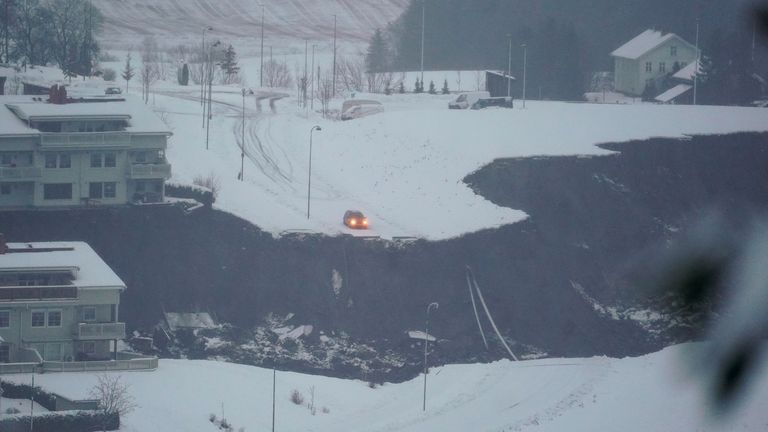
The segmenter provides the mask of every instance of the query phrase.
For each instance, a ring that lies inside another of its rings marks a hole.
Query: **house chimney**
[[[5,239],[4,234],[0,233],[0,255],[4,254],[6,253],[8,249],[7,244]]]

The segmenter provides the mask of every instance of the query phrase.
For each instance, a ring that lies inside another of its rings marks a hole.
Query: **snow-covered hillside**
[[[518,362],[501,361],[490,364],[453,365],[431,369],[428,381],[427,412],[422,412],[422,377],[400,384],[386,384],[375,389],[362,382],[283,372],[277,372],[276,431],[439,431],[443,432],[494,431],[589,432],[597,430],[630,432],[667,431],[764,431],[768,426],[768,415],[763,406],[768,397],[768,366],[762,364],[742,406],[722,423],[708,424],[708,409],[699,385],[685,371],[693,366],[686,362],[685,353],[701,345],[683,345],[638,358],[549,359]],[[226,418],[236,431],[241,427],[248,431],[271,430],[272,370],[212,361],[161,360],[159,371],[121,374],[141,407],[124,418],[122,432],[212,432],[217,430],[209,421],[210,414]],[[70,397],[85,398],[97,377],[93,373],[37,375],[35,384]],[[314,387],[315,415],[305,406],[297,406],[289,401],[291,390],[298,390],[310,403],[310,387]],[[7,377],[16,382],[29,382],[29,376]]]
[[[648,138],[768,130],[768,110],[757,108],[686,106],[586,104],[529,101],[525,109],[499,109],[455,111],[446,109],[451,96],[431,95],[357,95],[382,101],[385,113],[345,122],[324,119],[319,114],[297,107],[295,96],[277,100],[274,113],[263,100],[260,112],[255,97],[246,98],[246,141],[245,182],[236,181],[240,169],[241,109],[242,99],[237,88],[220,87],[214,88],[214,118],[211,128],[210,149],[206,151],[198,89],[168,85],[158,89],[154,109],[164,113],[175,133],[168,153],[174,170],[173,182],[190,183],[195,176],[213,174],[221,183],[217,207],[241,217],[276,235],[285,231],[306,230],[334,235],[345,233],[393,238],[401,236],[443,239],[519,221],[527,217],[522,211],[499,207],[475,193],[462,181],[465,176],[498,158],[611,154],[596,144]],[[342,216],[347,209],[359,209],[369,217],[371,230],[353,232],[342,225]],[[323,129],[313,134],[311,213],[307,219],[307,196],[310,131],[315,124]]]
[[[121,46],[126,47],[137,44],[147,34],[157,35],[164,44],[187,42],[200,42],[202,28],[209,26],[214,28],[215,38],[260,38],[261,4],[265,6],[265,39],[268,46],[276,41],[312,39],[317,40],[329,40],[333,33],[333,14],[337,15],[338,38],[343,41],[358,42],[366,41],[376,28],[382,28],[399,16],[407,4],[407,0],[336,0],[332,2],[321,0],[263,0],[259,2],[243,0],[94,0],[93,4],[101,10],[105,18],[103,31],[100,38],[108,47]]]

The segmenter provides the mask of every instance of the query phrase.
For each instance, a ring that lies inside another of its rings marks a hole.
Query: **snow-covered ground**
[[[293,230],[305,230],[333,235],[344,233],[392,238],[401,236],[443,239],[519,221],[527,217],[523,211],[496,206],[474,192],[461,181],[467,175],[498,158],[576,155],[593,156],[610,154],[595,144],[648,138],[768,130],[768,110],[758,108],[596,104],[528,101],[526,109],[499,109],[455,111],[446,109],[452,95],[355,95],[360,98],[382,101],[386,112],[361,119],[345,122],[324,119],[317,113],[297,107],[295,91],[285,90],[287,97],[276,102],[276,112],[271,112],[265,99],[259,113],[255,96],[246,98],[246,139],[245,182],[236,181],[240,169],[241,103],[240,89],[232,87],[214,87],[214,118],[211,124],[209,150],[206,150],[198,87],[156,86],[155,109],[166,117],[174,132],[168,154],[173,167],[175,182],[190,183],[195,176],[213,174],[221,184],[217,207],[248,220],[274,235]],[[360,209],[369,217],[371,230],[353,233],[340,223],[345,210]],[[315,124],[323,129],[313,133],[312,176],[310,215],[307,219],[307,197],[310,131]],[[339,107],[342,100],[335,100],[331,106]]]
[[[630,432],[667,431],[764,431],[768,426],[768,412],[763,408],[768,396],[768,365],[764,362],[748,387],[750,391],[733,415],[715,424],[709,423],[709,409],[700,385],[686,371],[695,366],[686,361],[686,352],[701,345],[681,345],[638,358],[614,359],[607,358],[534,360],[519,362],[501,361],[490,364],[453,365],[432,369],[428,379],[427,412],[422,412],[423,377],[404,383],[371,388],[364,382],[282,372],[278,372],[276,382],[276,431],[430,431],[453,432],[480,431],[550,431],[589,432],[597,430]],[[249,431],[270,430],[272,414],[272,371],[255,367],[208,361],[162,360],[156,372],[121,373],[140,407],[124,418],[122,431],[163,432],[170,431],[211,432],[217,430],[209,421],[210,414],[225,418],[235,427]],[[97,378],[93,372],[39,375],[35,381],[44,388],[73,398],[84,398]],[[305,406],[297,406],[288,399],[293,389],[298,390],[309,404],[311,386],[314,390],[315,415]],[[18,382],[28,382],[29,376],[3,377]]]

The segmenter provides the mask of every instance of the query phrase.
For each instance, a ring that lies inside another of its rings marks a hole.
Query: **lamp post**
[[[206,119],[206,150],[210,149],[209,148],[209,137],[210,121],[212,118],[212,94],[213,72],[213,61],[212,52],[213,48],[220,45],[220,41],[216,41],[215,43],[210,46],[208,55],[209,57],[208,80],[208,99],[207,101],[208,111]]]
[[[209,26],[202,28],[202,37],[201,54],[203,57],[203,62],[205,59],[205,52],[206,54],[205,45],[205,35],[206,31],[211,31],[214,29]],[[205,75],[204,71],[205,65],[201,70],[201,95],[200,100],[202,106],[204,103],[204,99],[205,95],[204,91],[205,82],[204,75]]]
[[[522,106],[523,110],[525,108],[526,98],[526,83],[527,61],[527,46],[526,44],[522,44],[523,51],[524,57],[523,78],[523,94],[522,92],[523,99]]]
[[[508,52],[508,67],[506,81],[507,79],[507,97],[511,97],[511,73],[512,51],[512,35],[508,34],[509,47]]]
[[[421,64],[420,68],[421,72],[421,77],[420,75],[422,89],[423,89],[424,75],[424,50],[425,28],[425,4],[426,0],[422,0],[422,16],[421,41]]]
[[[317,131],[321,131],[322,129],[320,126],[316,125],[312,127],[310,132],[310,136],[309,159],[308,182],[307,212],[307,219],[311,218],[310,217],[310,208],[311,186],[311,178],[312,156],[312,142],[313,132],[317,130]]]
[[[333,45],[333,55],[332,88],[332,98],[335,98],[336,94],[336,74],[337,68],[336,64],[337,48],[337,17],[334,13],[334,22]]]
[[[438,310],[439,304],[434,301],[427,306],[426,313],[425,329],[424,358],[424,378],[423,401],[423,411],[426,411],[426,393],[427,385],[428,363],[427,361],[429,336],[428,332],[429,324],[429,314],[430,310],[434,305],[434,308]]]
[[[261,22],[261,40],[260,63],[260,87],[263,87],[263,81],[264,59],[264,23],[265,9],[264,4],[261,4],[262,11]]]
[[[696,59],[695,61],[696,63],[694,71],[693,92],[693,105],[697,105],[697,87],[699,68],[700,59],[699,40],[699,35],[700,23],[697,17],[696,24]]]

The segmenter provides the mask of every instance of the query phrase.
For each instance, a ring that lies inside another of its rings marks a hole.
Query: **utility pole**
[[[202,29],[201,60],[204,66],[201,69],[201,94],[200,99],[201,103],[204,107],[205,87],[205,62],[206,57],[205,36],[206,31],[210,31],[214,29],[208,25]]]
[[[273,382],[272,403],[272,432],[276,431],[275,430],[275,409],[276,401],[275,397],[276,393],[276,367],[274,362],[273,364]]]
[[[512,36],[513,35],[509,34],[507,35],[509,43],[508,58],[508,67],[506,81],[507,79],[507,97],[511,97],[511,68],[512,46]]]
[[[219,45],[221,43],[218,41],[210,46],[208,55],[209,59],[208,66],[208,98],[207,103],[208,107],[208,111],[206,119],[206,150],[210,149],[209,148],[209,141],[210,121],[212,117],[212,94],[213,72],[213,57],[212,52],[213,48]]]
[[[333,78],[332,89],[332,97],[336,97],[336,74],[337,68],[336,64],[337,52],[337,17],[334,13],[334,23],[333,46],[333,69],[332,74]]]
[[[310,144],[309,159],[308,182],[308,186],[307,209],[307,218],[309,221],[310,215],[310,208],[311,186],[311,178],[312,156],[312,135],[314,131],[322,131],[321,127],[316,125],[317,126],[313,126],[310,132]]]
[[[427,385],[428,363],[427,361],[429,336],[428,330],[429,326],[429,312],[433,305],[436,310],[440,306],[435,302],[431,302],[427,307],[426,311],[425,332],[425,339],[424,344],[425,348],[424,353],[424,377],[423,400],[423,411],[426,411],[426,393]]]
[[[9,6],[10,0],[4,0],[4,9],[5,7],[4,14],[4,43],[5,59],[5,63],[10,63],[9,58],[9,22],[10,18],[9,11]]]
[[[264,88],[263,87],[263,81],[264,59],[264,24],[265,8],[264,4],[261,4],[262,11],[261,22],[261,37],[260,66],[260,87]]]
[[[425,28],[425,4],[426,0],[422,0],[422,13],[421,44],[421,63],[420,67],[421,75],[420,79],[422,84],[421,85],[423,89],[424,77],[424,50]]]
[[[527,46],[526,44],[522,44],[522,45],[524,52],[524,58],[523,79],[523,90],[522,94],[523,98],[523,103],[522,108],[525,109],[526,99],[526,85],[527,63]]]
[[[316,91],[314,83],[314,79],[310,78],[311,89],[310,94],[311,105],[311,109],[314,110],[314,105],[315,91]],[[316,44],[312,44],[312,57],[310,73],[314,73],[315,67],[315,56]]]
[[[302,95],[303,105],[305,109],[307,106],[307,100],[308,78],[308,39],[305,39],[305,61],[303,78],[302,87]]]
[[[244,157],[245,135],[246,122],[245,117],[245,108],[246,90],[244,87],[242,90],[242,126],[241,149],[241,168],[239,176],[239,181],[244,181]]]
[[[699,27],[700,25],[698,17],[696,23],[696,39],[695,43],[696,51],[696,63],[694,71],[693,101],[693,105],[697,105],[697,96],[698,76],[700,65],[699,35]]]

